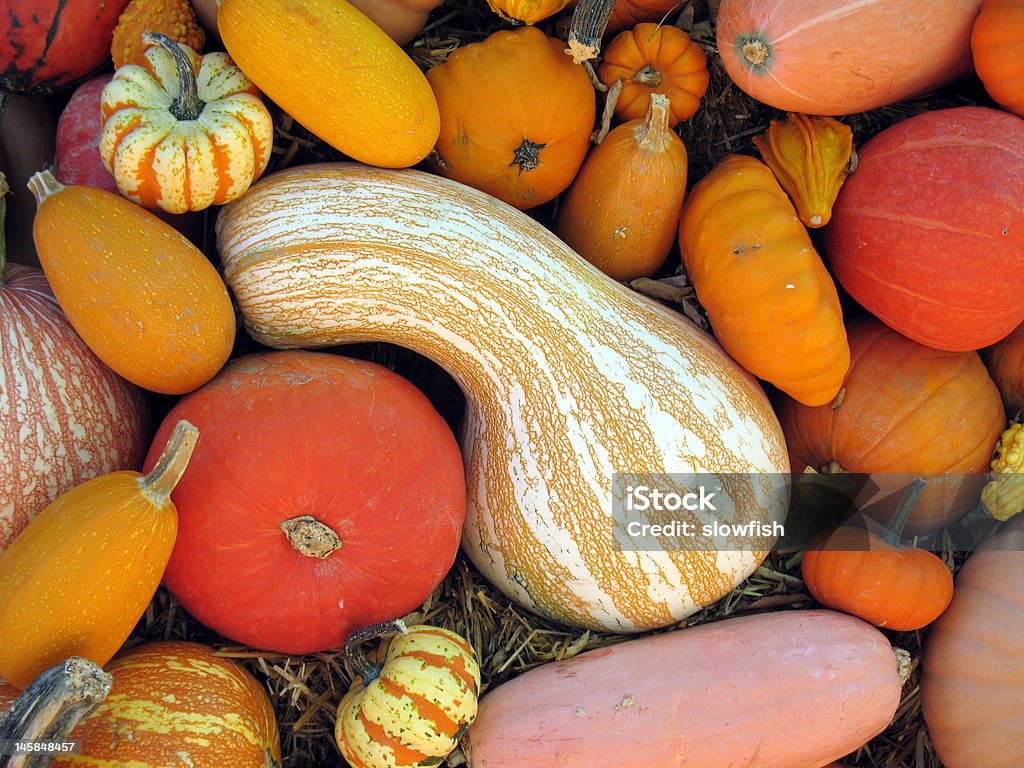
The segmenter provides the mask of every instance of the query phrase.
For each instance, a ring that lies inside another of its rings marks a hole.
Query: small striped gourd
[[[687,542],[614,541],[612,513],[616,473],[640,473],[652,483],[663,473],[725,473],[740,485],[716,514],[760,522],[789,508],[782,477],[790,469],[777,419],[759,385],[690,321],[602,274],[534,219],[484,193],[433,174],[342,163],[298,166],[261,179],[240,199],[222,209],[217,222],[218,244],[226,275],[250,333],[262,344],[278,348],[328,347],[355,341],[382,341],[408,347],[443,366],[467,396],[460,440],[467,473],[468,499],[462,547],[488,580],[523,606],[563,623],[623,633],[670,625],[722,597],[756,568],[774,541],[695,537]]]
[[[436,764],[451,752],[476,716],[480,679],[480,670],[473,649],[463,637],[449,630],[428,625],[405,626],[400,620],[372,626],[353,634],[346,644],[346,652],[360,673],[339,706],[334,736],[345,760],[354,768],[393,768]],[[359,648],[360,643],[389,631],[402,632],[390,641],[381,666],[371,664]]]

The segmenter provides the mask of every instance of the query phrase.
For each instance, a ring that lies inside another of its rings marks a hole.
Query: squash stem
[[[64,187],[56,178],[50,170],[45,169],[34,174],[28,181],[27,186],[34,196],[38,205],[41,205],[43,201],[64,189]]]
[[[158,44],[171,56],[175,64],[179,80],[179,94],[168,109],[176,119],[183,121],[196,120],[201,114],[206,104],[199,98],[195,73],[192,63],[179,44],[166,35],[152,32],[145,32],[142,39],[148,44]]]
[[[305,556],[325,559],[342,547],[343,543],[340,537],[334,529],[310,515],[301,515],[281,522],[280,527],[294,550]]]
[[[161,507],[166,501],[186,470],[199,436],[199,429],[185,420],[180,420],[174,428],[155,465],[148,475],[139,479],[142,494],[154,504]]]
[[[926,485],[925,481],[920,478],[915,478],[907,489],[897,505],[886,529],[880,539],[895,547],[902,547],[901,541],[902,533],[913,509]]]
[[[6,264],[6,197],[10,190],[6,177],[1,171],[0,174],[0,286],[4,285],[4,275]]]
[[[577,64],[597,58],[601,50],[601,44],[616,0],[579,0],[571,17],[566,53],[570,55]]]
[[[647,114],[641,127],[638,148],[647,152],[658,151],[664,148],[669,131],[670,101],[665,95],[658,93],[652,93],[650,99]]]
[[[365,685],[378,677],[384,665],[371,662],[362,648],[362,644],[387,634],[401,633],[406,634],[408,630],[404,622],[400,619],[377,623],[354,631],[346,641],[344,649],[345,655]]]
[[[648,64],[634,75],[633,80],[639,84],[653,88],[659,87],[663,81],[663,75],[659,70],[655,69]]]

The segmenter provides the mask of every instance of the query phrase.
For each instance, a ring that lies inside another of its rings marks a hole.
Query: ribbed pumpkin
[[[198,643],[172,640],[145,643],[121,652],[105,668],[115,681],[106,699],[74,729],[72,737],[81,740],[82,756],[60,756],[53,762],[53,768],[115,768],[129,765],[133,768],[161,768],[178,765],[199,768],[279,768],[282,764],[276,715],[266,691],[252,675],[235,662],[218,654],[213,648]]]
[[[809,114],[834,116],[870,110],[918,96],[969,74],[972,68],[970,44],[971,26],[983,0],[946,0],[938,14],[933,0],[888,0],[882,3],[851,0],[722,0],[716,18],[718,50],[728,75],[741,89],[758,101],[778,109]]]
[[[345,0],[222,0],[217,17],[219,31],[228,53],[257,87],[298,122],[334,148],[359,161],[383,167],[402,167],[416,164],[426,156],[437,140],[439,125],[437,105],[423,74],[412,59],[376,24]]]
[[[0,21],[4,39],[0,51],[0,90],[15,93],[48,93],[71,85],[89,75],[108,60],[114,27],[129,0],[7,0]]]
[[[644,118],[649,106],[651,95],[656,92],[667,96],[671,105],[669,122],[670,128],[692,116],[697,110],[708,87],[710,78],[705,53],[683,29],[651,23],[642,23],[616,36],[606,49],[598,70],[599,79],[610,88],[619,79],[623,84],[614,106],[614,116],[625,121]]]
[[[184,423],[177,427],[155,468],[146,476],[127,470],[105,474],[81,484],[57,498],[31,521],[0,558],[0,622],[6,639],[0,647],[0,677],[22,688],[46,668],[74,654],[104,665],[121,647],[155,593],[169,558],[177,531],[177,511],[169,495],[189,462],[198,434],[192,425]]]
[[[853,473],[871,473],[883,493],[891,494],[905,483],[907,473],[923,475],[929,482],[910,517],[906,530],[911,533],[932,529],[960,516],[977,501],[994,445],[1003,428],[1005,417],[997,390],[975,352],[941,352],[904,338],[873,318],[853,322],[847,329],[852,358],[840,395],[833,404],[813,408],[784,397],[778,408],[794,472],[801,472],[806,467],[827,471],[836,467]],[[888,519],[893,509],[880,504],[874,512]]]
[[[119,195],[91,187],[59,184],[47,170],[34,176],[30,186],[39,204],[33,231],[42,267],[64,312],[79,335],[104,363],[129,381],[156,393],[179,394],[191,391],[212,378],[228,358],[234,343],[235,325],[233,306],[219,273],[201,252],[174,228]]]
[[[921,681],[921,704],[931,743],[946,768],[1017,768],[1024,763],[1024,720],[1017,715],[1024,709],[1024,603],[1020,586],[1024,581],[1024,519],[1018,519],[971,554],[958,572],[951,607],[931,626],[926,641]]]
[[[971,47],[975,71],[991,97],[1004,108],[1024,118],[1024,58],[1020,54],[1024,41],[1024,3],[1020,0],[985,0],[972,28]]]
[[[533,26],[495,32],[483,41],[460,47],[426,73],[441,112],[441,131],[430,163],[438,173],[483,191],[518,208],[528,209],[549,201],[569,187],[588,151],[596,112],[594,89],[585,70],[564,54],[564,43]]]
[[[201,51],[206,41],[205,33],[199,23],[194,9],[188,0],[131,0],[121,15],[114,30],[111,51],[114,67],[119,68],[127,64],[146,65],[145,51],[149,47],[142,37],[147,32],[164,34],[174,41],[185,45],[197,52]]]
[[[164,35],[147,33],[144,66],[130,65],[120,68],[104,89],[101,103],[103,128],[99,144],[101,158],[124,196],[146,207],[177,213],[200,210],[236,199],[267,168],[273,144],[273,120],[251,80],[221,51],[201,56]]]
[[[983,360],[1000,392],[1008,414],[1012,415],[1024,410],[1024,325],[1020,325],[997,343],[980,351]]]
[[[0,555],[34,515],[64,492],[92,477],[116,470],[139,468],[148,443],[150,419],[147,404],[139,390],[112,372],[88,348],[68,322],[40,270],[8,262],[3,232],[7,184],[0,174],[0,382],[5,409],[0,419],[0,497]]]
[[[674,243],[686,188],[688,156],[682,140],[670,128],[668,99],[659,93],[649,98],[649,109],[645,119],[627,122],[614,129],[589,153],[571,186],[560,201],[556,233],[571,247],[606,274],[618,280],[629,280],[654,274],[664,263]]]
[[[981,107],[962,107],[927,111],[904,120],[873,136],[858,149],[858,170],[845,182],[833,208],[833,219],[825,230],[825,252],[837,280],[863,307],[903,335],[937,349],[959,351],[979,349],[999,341],[1024,320],[1024,303],[1018,298],[1024,290],[1024,178],[1024,120],[1002,111]]]
[[[755,473],[769,483],[752,483],[744,497],[734,496],[736,514],[747,521],[781,513],[789,498],[773,480],[789,471],[776,419],[758,384],[693,323],[599,273],[536,220],[469,187],[414,170],[391,171],[352,164],[323,164],[292,168],[265,178],[219,214],[218,249],[248,329],[260,343],[279,348],[328,347],[355,341],[384,341],[408,347],[441,364],[465,392],[468,406],[461,439],[469,491],[463,547],[484,575],[519,603],[564,623],[626,632],[668,625],[723,596],[756,567],[771,544],[731,540],[729,549],[704,538],[693,551],[651,551],[637,541],[637,551],[618,551],[608,534],[614,472],[722,472],[741,479]]]
[[[357,677],[339,705],[334,737],[345,760],[356,768],[393,768],[434,764],[452,751],[475,717],[481,680],[475,652],[466,639],[451,630],[423,624],[408,626],[398,620],[354,633],[346,644],[346,654],[357,670]],[[385,631],[402,633],[389,640],[381,664],[371,664],[359,645]]]
[[[750,156],[727,155],[691,190],[680,219],[679,240],[683,265],[708,316],[715,335],[727,352],[750,372],[770,382],[799,401],[813,406],[830,402],[838,392],[849,365],[849,352],[837,290],[791,203],[768,167]]]

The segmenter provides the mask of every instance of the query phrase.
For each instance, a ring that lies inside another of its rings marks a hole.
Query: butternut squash
[[[462,387],[469,402],[461,437],[469,494],[463,546],[482,573],[521,605],[564,623],[627,633],[667,625],[720,598],[755,569],[772,543],[698,540],[679,551],[644,551],[645,543],[628,541],[621,552],[613,543],[613,473],[788,473],[788,461],[776,418],[760,386],[691,322],[601,274],[535,220],[484,193],[432,174],[371,168],[357,164],[320,164],[287,169],[266,178],[220,212],[215,229],[226,276],[250,333],[259,343],[278,348],[326,347],[356,341],[384,341],[406,346],[440,363]],[[750,475],[744,498],[734,495],[734,513],[749,520],[785,511],[789,499],[776,474]]]

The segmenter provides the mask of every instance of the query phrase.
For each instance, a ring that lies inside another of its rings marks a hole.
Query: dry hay
[[[352,677],[339,652],[292,657],[237,647],[193,620],[162,587],[128,644],[160,639],[186,639],[210,644],[246,666],[265,684],[278,712],[285,768],[339,765],[343,763],[333,741],[334,712]],[[485,690],[536,666],[630,638],[570,629],[545,621],[515,606],[488,584],[461,554],[448,576],[412,619],[452,628],[468,638],[481,656]],[[678,129],[690,154],[690,184],[703,176],[726,153],[756,154],[751,139],[784,114],[751,100],[729,81],[716,53],[713,22],[714,0],[694,0],[665,19],[687,30],[707,52],[712,84],[700,110]],[[894,646],[910,652],[911,671],[897,715],[886,731],[843,762],[851,768],[940,768],[922,721],[918,683],[923,633],[887,633]],[[799,577],[799,556],[772,554],[755,574],[719,602],[671,629],[758,611],[806,609],[815,606]],[[483,0],[450,0],[434,12],[426,28],[406,50],[423,68],[436,65],[459,45],[480,40],[502,25]],[[464,405],[460,392],[440,368],[410,352],[383,344],[338,347],[344,354],[368,358],[393,368],[422,389],[454,427]],[[857,145],[899,119],[930,109],[987,102],[978,82],[971,81],[918,100],[842,119],[852,127]],[[279,110],[275,110],[277,134],[270,171],[301,164],[344,159]],[[673,253],[658,280],[637,282],[634,286],[685,312],[695,322],[704,323],[701,311],[679,270],[678,257]],[[555,211],[553,203],[529,214],[550,226]],[[551,35],[564,30],[567,15],[540,25]],[[236,355],[259,348],[242,336]],[[206,251],[215,259],[211,226],[207,226]],[[454,766],[461,762],[458,751],[444,764]],[[959,564],[953,552],[945,552],[948,563]]]

